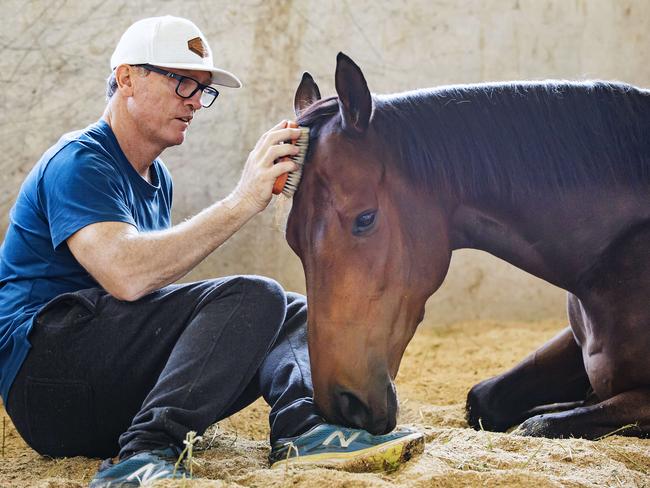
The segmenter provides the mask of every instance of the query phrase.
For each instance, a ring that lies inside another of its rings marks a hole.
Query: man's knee
[[[267,277],[255,275],[234,275],[221,278],[211,279],[195,283],[203,290],[206,291],[215,298],[219,298],[226,294],[239,294],[246,295],[247,298],[254,298],[258,300],[280,301],[286,307],[286,293],[280,284],[276,281]],[[212,292],[216,292],[215,296]]]
[[[241,275],[236,278],[244,282],[247,289],[250,293],[258,293],[265,296],[275,297],[279,298],[286,303],[286,293],[282,286],[276,281],[274,279],[263,276],[255,275]]]
[[[253,305],[258,305],[264,309],[271,309],[280,308],[283,314],[287,304],[287,294],[281,285],[276,281],[270,278],[254,275],[242,275],[234,278],[244,294],[244,300]]]
[[[252,321],[259,324],[266,330],[274,336],[282,325],[285,319],[287,304],[287,294],[281,285],[276,281],[270,278],[254,275],[239,276],[234,278],[242,290],[242,294],[243,306]]]

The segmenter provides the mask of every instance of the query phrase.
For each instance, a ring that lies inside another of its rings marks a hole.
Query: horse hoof
[[[545,415],[537,415],[539,416],[531,417],[518,426],[512,433],[523,436],[540,437],[555,437],[548,434],[551,431],[549,422]]]
[[[487,430],[491,431],[504,432],[516,422],[511,421],[496,404],[493,398],[499,397],[493,394],[495,377],[477,384],[468,393],[466,404],[466,419],[470,427],[476,430]]]
[[[543,414],[529,418],[517,427],[512,433],[518,435],[534,437],[557,438],[563,438],[580,437],[591,438],[583,435],[573,427],[567,416],[563,411],[559,413]]]

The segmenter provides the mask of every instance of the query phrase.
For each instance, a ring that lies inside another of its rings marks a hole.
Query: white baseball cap
[[[233,73],[214,67],[213,63],[212,52],[205,37],[196,25],[187,19],[171,16],[162,16],[142,19],[136,22],[129,27],[122,36],[111,58],[111,70],[122,64],[149,64],[165,68],[207,71],[212,74],[212,84],[235,88],[243,86],[240,81]]]

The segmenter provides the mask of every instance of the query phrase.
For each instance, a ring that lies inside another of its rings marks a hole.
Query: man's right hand
[[[296,170],[299,166],[291,160],[275,162],[277,160],[298,154],[299,150],[295,145],[282,143],[299,138],[301,131],[296,128],[287,128],[287,120],[281,122],[262,135],[248,157],[238,184],[230,197],[250,207],[256,213],[260,212],[267,207],[272,197],[272,190],[275,180],[282,174]]]

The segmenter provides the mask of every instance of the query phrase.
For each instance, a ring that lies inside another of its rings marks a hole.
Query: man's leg
[[[180,445],[188,430],[195,430],[200,434],[211,424],[231,415],[232,405],[251,391],[249,387],[255,380],[259,369],[285,320],[286,299],[283,289],[273,281],[256,277],[237,278],[241,288],[228,299],[223,296],[206,304],[194,317],[177,342],[155,385],[147,396],[129,428],[120,438],[120,457],[125,457],[135,452],[152,449],[161,443],[159,431],[161,427],[176,445]],[[251,401],[258,397],[257,392]]]
[[[307,305],[305,296],[289,291],[286,295],[287,304],[285,320],[273,345],[261,365],[255,377],[243,394],[229,407],[226,417],[237,412],[262,396],[271,407],[270,420],[271,432],[270,436],[271,444],[280,438],[296,436],[325,421],[319,414],[313,402],[313,391],[307,341]]]
[[[270,414],[270,439],[272,444],[280,438],[298,436],[316,425],[324,422],[313,401],[313,389],[307,339],[307,302],[304,296],[289,292],[287,296],[287,310],[285,322],[276,342],[260,368],[260,376],[264,396],[272,407]]]
[[[142,450],[152,450],[181,445],[187,430],[201,431],[226,414],[229,406],[240,397],[257,372],[284,319],[286,302],[283,290],[274,281],[253,277],[233,277],[220,280],[167,287],[135,302],[120,302],[98,288],[61,296],[50,303],[39,315],[30,339],[33,347],[10,392],[8,410],[21,434],[38,452],[55,456],[85,455],[107,457],[120,452],[121,458]]]

